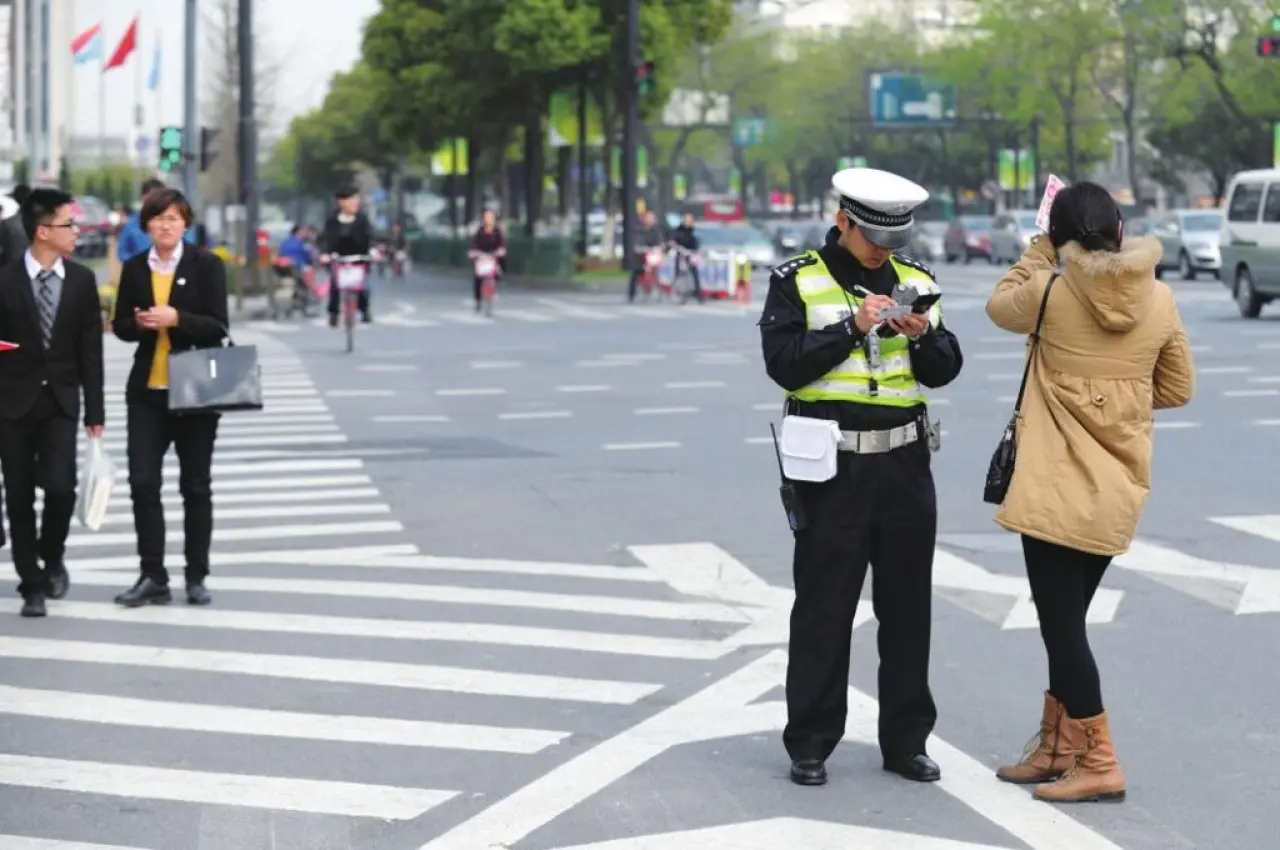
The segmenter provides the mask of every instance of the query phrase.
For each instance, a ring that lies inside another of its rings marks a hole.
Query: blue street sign
[[[733,121],[732,134],[734,146],[739,148],[752,147],[760,144],[764,138],[766,126],[765,120],[760,118],[740,118]]]
[[[949,124],[956,118],[956,94],[954,86],[932,81],[919,74],[897,73],[871,73],[869,97],[872,123],[881,126],[927,126]]]

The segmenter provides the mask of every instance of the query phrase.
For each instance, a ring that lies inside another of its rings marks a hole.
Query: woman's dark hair
[[[29,241],[34,242],[37,228],[42,225],[48,225],[59,209],[74,202],[73,197],[68,193],[54,188],[36,188],[28,191],[25,198],[21,203],[20,211],[23,228]]]
[[[145,231],[152,220],[172,208],[176,210],[183,219],[186,226],[190,227],[194,218],[192,208],[182,192],[173,188],[165,187],[151,191],[144,199],[139,218],[141,227]]]
[[[154,178],[149,178],[140,185],[139,197],[143,199],[152,192],[158,189],[162,189],[166,188],[166,184],[159,180]]]
[[[1118,207],[1110,193],[1103,187],[1095,183],[1085,181],[1063,188],[1054,199],[1049,216],[1049,240],[1057,250],[1072,240],[1088,251],[1118,251],[1122,240],[1123,230],[1122,218]]]

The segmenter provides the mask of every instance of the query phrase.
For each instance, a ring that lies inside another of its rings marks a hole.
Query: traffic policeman
[[[904,289],[940,294],[932,272],[922,264],[891,253],[909,244],[916,209],[928,199],[928,192],[908,179],[876,169],[852,168],[835,173],[832,183],[840,198],[836,221],[823,246],[787,261],[773,270],[760,324],[767,375],[786,391],[786,414],[838,422],[834,477],[824,482],[788,482],[799,504],[788,509],[794,532],[793,575],[795,598],[791,614],[786,694],[789,718],[782,737],[791,759],[791,780],[800,785],[823,785],[828,778],[825,763],[845,733],[852,624],[869,565],[873,570],[872,606],[879,625],[879,741],[885,769],[917,782],[938,781],[941,771],[925,750],[937,719],[928,680],[933,565],[937,511],[930,452],[940,446],[940,432],[929,416],[923,388],[943,387],[958,377],[963,361],[957,338],[943,324],[941,306],[936,301],[925,311],[885,319],[880,313],[903,302]]]

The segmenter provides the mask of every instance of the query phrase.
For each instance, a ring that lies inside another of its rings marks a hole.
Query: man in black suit
[[[70,260],[78,237],[71,196],[60,190],[37,188],[22,203],[23,226],[31,245],[22,257],[0,269],[0,339],[19,344],[19,349],[0,354],[0,460],[6,484],[12,555],[20,580],[19,591],[24,600],[23,617],[45,616],[45,597],[63,598],[70,584],[63,558],[76,500],[76,425],[83,391],[86,429],[90,437],[101,437],[104,421],[103,331],[96,280],[89,268]],[[44,491],[44,509],[38,537],[34,504],[37,485]]]

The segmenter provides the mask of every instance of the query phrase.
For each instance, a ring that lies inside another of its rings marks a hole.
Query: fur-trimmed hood
[[[1126,331],[1133,327],[1147,308],[1153,295],[1155,283],[1155,269],[1162,257],[1162,244],[1154,237],[1142,236],[1126,239],[1119,252],[1086,250],[1075,242],[1066,243],[1059,252],[1064,268],[1063,279],[1089,309],[1097,322],[1107,330]]]

